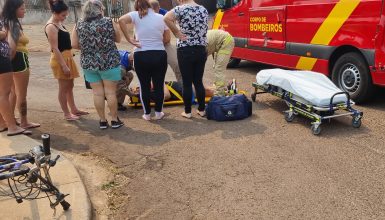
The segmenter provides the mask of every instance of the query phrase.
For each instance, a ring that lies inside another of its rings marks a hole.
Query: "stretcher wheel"
[[[353,117],[352,122],[352,126],[355,128],[359,128],[360,127],[362,123],[361,122],[361,118],[359,118]]]
[[[253,102],[256,102],[256,94],[257,96],[256,92],[255,92],[251,94],[251,98]]]
[[[284,115],[286,121],[288,122],[292,122],[294,120],[295,116],[294,112],[285,112]]]
[[[318,125],[313,124],[311,127],[311,130],[314,135],[319,135],[321,132],[321,127],[322,126]]]

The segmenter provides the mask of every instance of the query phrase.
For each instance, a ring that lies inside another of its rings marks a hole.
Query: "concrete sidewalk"
[[[70,209],[64,212],[60,204],[56,209],[56,213],[54,216],[54,210],[50,208],[50,204],[47,198],[29,201],[25,200],[19,205],[14,198],[6,197],[2,196],[2,189],[9,191],[8,182],[5,180],[0,181],[0,205],[1,209],[0,214],[0,219],[20,220],[31,219],[65,219],[84,220],[91,219],[91,208],[90,201],[86,192],[85,188],[77,171],[71,162],[66,159],[61,153],[53,149],[51,151],[51,158],[55,158],[59,153],[60,157],[56,165],[56,166],[50,169],[50,175],[55,186],[64,194],[71,194],[65,198],[71,205]],[[6,132],[2,132],[0,135],[0,155],[5,155],[17,153],[28,153],[31,148],[42,144],[27,136],[21,135],[10,137],[6,137]]]

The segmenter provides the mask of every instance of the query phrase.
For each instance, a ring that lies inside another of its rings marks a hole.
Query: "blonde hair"
[[[103,3],[99,0],[88,0],[84,5],[82,11],[82,19],[85,21],[101,16],[103,16],[103,12],[104,8]]]

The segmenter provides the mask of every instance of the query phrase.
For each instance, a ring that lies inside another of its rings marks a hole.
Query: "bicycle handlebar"
[[[25,169],[23,169],[19,168],[18,170],[12,171],[8,173],[2,174],[0,174],[0,180],[2,180],[10,178],[16,176],[23,175],[29,172],[30,170],[30,168],[29,167],[25,167]]]
[[[50,135],[48,134],[42,134],[41,137],[43,144],[44,155],[47,156],[49,156],[51,154],[50,147]]]

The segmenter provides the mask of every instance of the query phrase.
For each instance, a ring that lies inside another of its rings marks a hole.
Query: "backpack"
[[[252,102],[243,94],[236,94],[228,97],[222,96],[216,96],[212,97],[206,107],[206,113],[208,121],[209,120],[224,121],[238,120],[246,118],[252,115]]]

